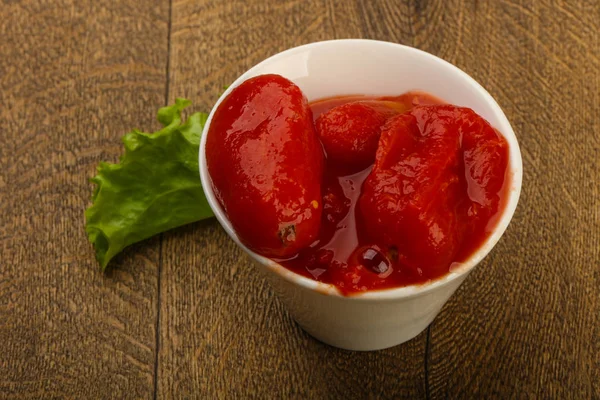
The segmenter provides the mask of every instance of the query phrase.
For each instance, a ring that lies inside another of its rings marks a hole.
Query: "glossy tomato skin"
[[[470,109],[446,105],[417,106],[408,112],[390,119],[383,128],[373,170],[365,182],[359,204],[360,217],[367,237],[377,243],[397,249],[400,265],[425,278],[434,278],[448,272],[449,265],[457,259],[458,252],[471,237],[484,231],[489,218],[497,212],[508,157],[506,141],[482,118]]]
[[[226,212],[240,240],[250,248],[262,255],[275,258],[288,258],[313,242],[318,236],[322,211],[321,184],[324,162],[323,150],[314,129],[311,110],[301,90],[292,82],[278,75],[262,75],[243,82],[226,97],[215,112],[208,133],[206,145],[206,159],[215,194]]]
[[[316,121],[316,129],[326,151],[328,162],[339,168],[343,168],[349,172],[357,172],[373,164],[382,125],[392,116],[398,114],[400,105],[392,102],[369,100],[348,103],[335,107],[319,116]]]

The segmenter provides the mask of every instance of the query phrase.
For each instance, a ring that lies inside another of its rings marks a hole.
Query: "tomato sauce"
[[[313,119],[315,120],[322,114],[335,107],[352,102],[369,100],[378,101],[384,101],[396,103],[400,112],[406,111],[415,106],[420,105],[446,104],[443,100],[422,91],[411,91],[398,96],[369,96],[361,95],[339,96],[326,98],[314,101],[310,103],[310,107],[313,113]]]
[[[409,111],[414,115],[395,118],[394,123],[384,126],[375,164],[352,174],[329,161],[325,167],[322,187],[323,209],[319,238],[292,258],[276,260],[283,266],[299,274],[315,280],[336,285],[343,294],[426,283],[447,274],[453,265],[467,260],[482,244],[489,235],[506,200],[508,148],[502,135],[493,136],[488,125],[483,132],[499,143],[492,154],[480,151],[483,133],[463,138],[438,143],[434,123],[419,124],[419,120],[428,111],[417,106],[445,104],[442,100],[421,92],[410,92],[399,96],[382,97],[350,96],[338,97],[315,101],[310,104],[315,120],[335,107],[357,101],[388,101],[396,104],[398,113]],[[394,193],[394,188],[405,187],[407,180],[402,178],[416,173],[403,164],[407,160],[398,160],[395,154],[409,148],[422,155],[418,160],[424,167],[416,170],[420,185],[419,199],[400,195],[386,203],[381,198],[381,193]],[[393,132],[388,132],[389,151],[381,148],[387,130],[396,129],[394,125],[412,123],[409,129],[422,129],[399,145],[395,142],[398,136]],[[461,109],[457,117],[464,124],[473,123],[474,117]],[[433,206],[434,221],[427,225],[422,209]],[[400,172],[400,177],[390,184],[389,168]],[[424,130],[431,129],[429,141],[421,141]],[[389,202],[397,202],[399,209],[390,211]],[[449,149],[435,152],[435,146],[445,146]],[[432,239],[422,240],[421,233]]]

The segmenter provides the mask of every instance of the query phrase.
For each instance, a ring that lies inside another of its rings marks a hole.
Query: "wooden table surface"
[[[597,1],[372,1],[298,0],[263,2],[256,0],[211,1],[199,0],[3,0],[0,9],[0,398],[335,398],[600,398],[600,5]],[[292,46],[325,39],[358,37],[385,40],[418,47],[458,65],[483,85],[502,105],[520,141],[524,167],[523,191],[517,213],[500,243],[459,289],[427,331],[408,343],[384,351],[359,353],[338,350],[317,342],[298,328],[263,279],[214,220],[188,225],[133,246],[120,255],[106,274],[100,273],[84,231],[83,210],[88,206],[92,188],[88,181],[100,160],[116,161],[122,150],[120,137],[132,127],[154,131],[156,110],[182,96],[193,100],[195,110],[208,111],[226,85],[261,59]]]

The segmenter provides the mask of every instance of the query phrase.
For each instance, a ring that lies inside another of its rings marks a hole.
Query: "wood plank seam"
[[[161,282],[163,258],[163,251],[164,233],[161,233],[159,240],[159,256],[158,265],[157,288],[157,306],[155,332],[155,354],[154,365],[153,388],[153,399],[156,400],[158,392],[158,380],[160,345],[161,295]],[[172,24],[172,0],[169,0],[169,8],[167,26],[167,57],[165,69],[166,79],[164,101],[167,107],[169,103],[170,77],[171,40]]]
[[[426,336],[424,356],[424,369],[425,391],[425,395],[427,400],[431,399],[431,395],[429,383],[429,362],[431,346],[431,328],[434,322],[433,322],[427,327]]]

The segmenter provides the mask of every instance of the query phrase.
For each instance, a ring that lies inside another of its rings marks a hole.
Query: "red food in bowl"
[[[310,278],[335,285],[344,293],[399,287],[427,282],[447,274],[453,263],[464,261],[479,248],[492,230],[495,216],[501,213],[507,185],[505,177],[508,163],[508,147],[504,138],[485,121],[470,109],[441,104],[441,100],[420,92],[410,92],[400,96],[379,98],[388,101],[396,101],[408,111],[388,119],[382,127],[375,164],[353,175],[328,163],[325,171],[324,190],[324,212],[319,240],[292,259],[280,261],[285,267]],[[332,108],[348,102],[365,101],[364,97],[346,97],[311,103],[315,114],[325,115],[328,105]]]
[[[471,109],[442,104],[441,100],[421,92],[411,92],[392,97],[341,97],[314,102],[309,106],[298,87],[282,77],[267,75],[250,79],[233,90],[215,110],[206,141],[207,164],[216,195],[241,241],[258,253],[271,258],[298,274],[336,286],[344,293],[399,287],[426,282],[448,274],[453,263],[465,261],[477,250],[489,235],[504,204],[507,184],[508,148],[505,138]],[[324,164],[321,142],[328,161]]]
[[[390,117],[399,113],[394,108],[387,106],[386,102],[366,101],[358,101],[344,104],[333,108],[318,117],[315,123],[317,132],[326,152],[328,161],[339,168],[343,168],[349,172],[359,171],[371,165],[374,161],[380,134],[381,128]]]
[[[206,141],[207,164],[216,196],[226,212],[240,239],[251,249],[266,256],[283,258],[293,256],[316,240],[319,233],[322,207],[321,182],[323,171],[323,151],[315,132],[311,110],[304,95],[294,83],[278,75],[263,75],[248,80],[237,87],[226,97],[215,112]]]
[[[470,109],[446,105],[417,107],[388,121],[383,129],[373,170],[365,182],[359,204],[360,213],[367,238],[372,241],[396,248],[398,252],[398,264],[427,279],[432,279],[447,273],[449,265],[456,260],[462,247],[470,247],[483,241],[487,224],[491,217],[498,212],[501,189],[508,160],[507,142],[486,121]]]

